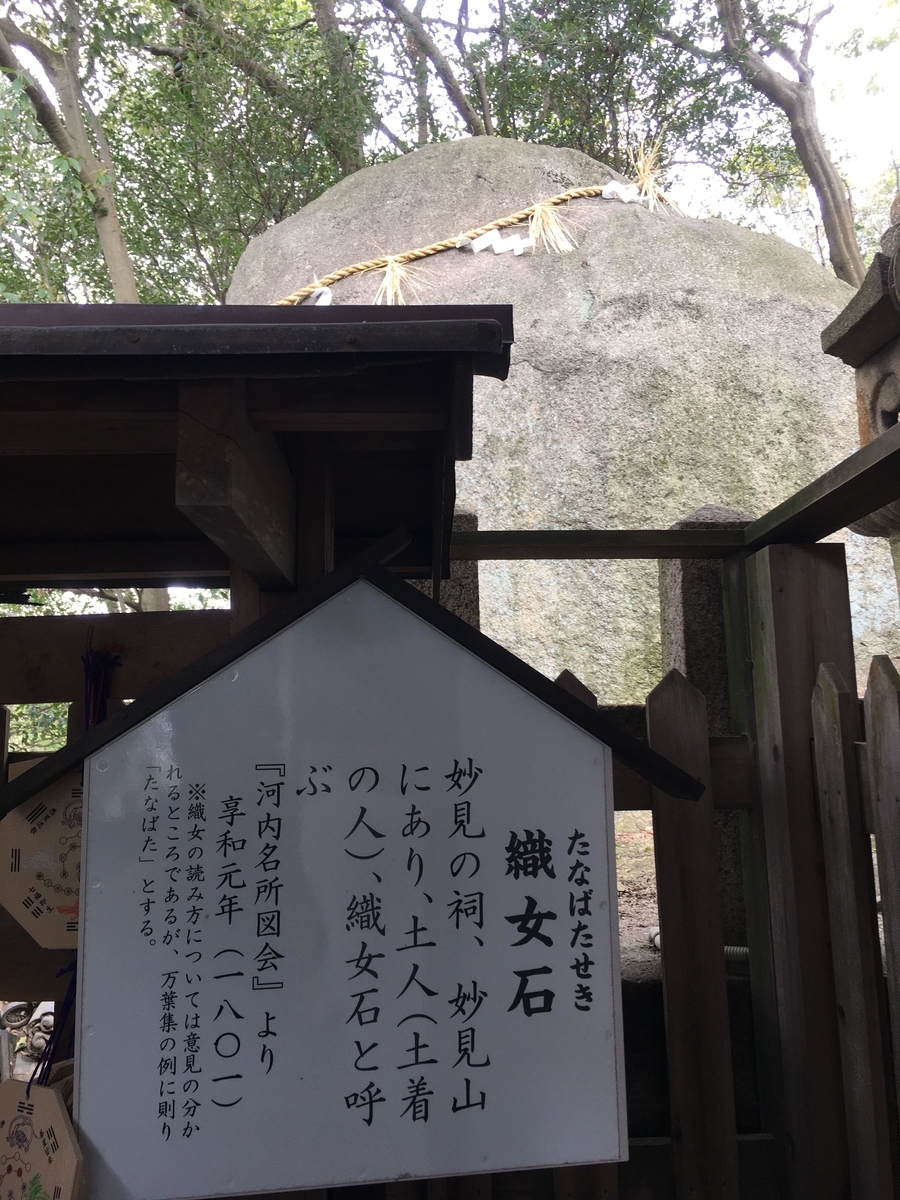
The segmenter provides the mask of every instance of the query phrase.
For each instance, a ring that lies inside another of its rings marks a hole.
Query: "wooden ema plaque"
[[[26,1082],[11,1079],[0,1084],[0,1200],[78,1200],[82,1189],[82,1156],[62,1096],[53,1088],[32,1086],[29,1094]]]
[[[82,772],[78,770],[68,774],[24,803],[0,821],[0,902],[41,946],[47,949],[73,949],[77,947],[78,935],[82,810]],[[19,764],[12,764],[11,778]],[[34,765],[29,761],[23,768]]]

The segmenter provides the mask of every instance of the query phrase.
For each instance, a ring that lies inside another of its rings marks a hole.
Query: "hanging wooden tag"
[[[79,1200],[83,1184],[83,1159],[64,1103],[58,1091],[50,1087],[32,1086],[29,1095],[27,1083],[11,1079],[0,1084],[0,1200]]]
[[[41,946],[48,949],[77,948],[78,932],[82,810],[82,777],[80,769],[66,775],[22,804],[0,821],[0,902]]]

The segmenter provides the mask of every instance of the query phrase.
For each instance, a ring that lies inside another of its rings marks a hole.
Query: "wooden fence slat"
[[[894,1076],[897,1093],[897,1107],[900,1112],[900,675],[888,656],[876,656],[872,661],[865,700],[866,726],[873,833],[875,837],[883,922],[888,999],[893,1036]]]
[[[553,1170],[553,1200],[618,1200],[618,1164],[613,1163],[559,1168]]]
[[[755,1057],[761,1129],[776,1137],[785,1128],[784,1097],[769,901],[769,885],[763,814],[759,798],[759,751],[757,736],[746,559],[735,557],[723,563],[722,577],[732,734],[740,734],[748,741],[745,783],[749,804],[741,819],[741,850]],[[719,802],[718,780],[713,787]]]
[[[832,944],[850,1159],[852,1196],[867,1200],[889,1200],[893,1195],[890,1136],[878,989],[881,970],[871,852],[864,822],[856,775],[857,702],[833,663],[821,664],[812,700],[816,771]]]
[[[705,697],[676,670],[671,670],[647,699],[649,741],[653,748],[705,783],[706,791],[698,802],[675,800],[653,789],[653,815],[664,993],[674,1159],[679,1197],[714,1197],[718,1200],[737,1200],[739,1194],[736,1128],[720,899],[718,885]]]
[[[457,1179],[452,1177],[441,1177],[425,1180],[425,1192],[426,1200],[458,1200]]]
[[[482,1174],[461,1176],[457,1178],[458,1192],[458,1200],[491,1200],[493,1189],[493,1174],[486,1173]]]
[[[398,1180],[388,1182],[384,1185],[385,1195],[385,1200],[426,1200],[427,1193],[425,1180]]]
[[[834,661],[844,678],[856,680],[844,548],[836,544],[770,546],[747,560],[747,623],[750,634],[756,753],[765,854],[783,1100],[783,1124],[777,1131],[784,1139],[792,1200],[847,1200],[850,1182],[834,978],[821,834],[814,787],[811,698],[820,661]]]

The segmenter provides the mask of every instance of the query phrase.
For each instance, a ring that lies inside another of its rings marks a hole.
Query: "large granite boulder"
[[[693,220],[615,200],[583,199],[561,210],[579,246],[569,255],[448,251],[414,267],[410,302],[513,303],[516,337],[509,381],[477,381],[474,459],[458,467],[458,508],[477,514],[480,528],[665,527],[710,502],[757,516],[858,447],[853,373],[820,351],[819,332],[846,304],[852,291],[796,246],[719,220]],[[431,146],[345,179],[297,214],[253,240],[240,260],[229,296],[230,303],[268,303],[346,264],[431,243],[515,211],[574,186],[604,183],[613,173],[580,152],[480,137]],[[579,563],[481,563],[481,628],[551,676],[568,667],[609,703],[638,701],[659,678],[658,576],[656,563],[602,561]],[[849,536],[860,653],[900,652],[894,579],[886,543]],[[334,287],[334,303],[372,303],[381,279],[379,272],[346,279]]]

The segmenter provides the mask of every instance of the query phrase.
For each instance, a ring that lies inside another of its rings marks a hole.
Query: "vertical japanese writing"
[[[178,1062],[176,1037],[172,1036],[177,1029],[177,1009],[178,995],[177,986],[180,972],[175,970],[162,973],[160,1004],[160,1031],[163,1035],[159,1043],[160,1057],[158,1065],[159,1083],[159,1098],[158,1113],[161,1135],[166,1143],[170,1139],[175,1118]]]
[[[244,1096],[242,1021],[247,1017],[237,1006],[245,1007],[246,955],[239,945],[246,944],[245,923],[240,917],[247,912],[245,904],[248,884],[243,875],[248,851],[246,832],[248,818],[243,798],[231,794],[219,801],[215,845],[216,862],[214,867],[216,904],[213,914],[219,927],[218,934],[224,932],[229,945],[217,951],[211,958],[215,991],[216,1014],[212,1019],[212,1047],[214,1054],[210,1084],[210,1102],[218,1108],[229,1109],[241,1104]]]
[[[149,770],[143,782],[141,825],[139,841],[138,865],[142,880],[141,894],[138,900],[141,917],[140,934],[151,945],[157,945],[155,912],[157,901],[157,860],[159,852],[159,779],[156,770]]]
[[[182,868],[181,821],[182,813],[181,796],[178,779],[182,773],[177,767],[169,767],[161,793],[160,804],[161,828],[164,852],[163,871],[164,876],[162,906],[163,918],[162,945],[174,948],[174,954],[179,952],[173,943],[182,941],[180,902]]]
[[[185,811],[184,837],[181,849],[182,859],[171,872],[169,883],[180,892],[183,933],[184,984],[185,1000],[181,1033],[183,1058],[180,1110],[182,1138],[191,1138],[200,1131],[198,1115],[202,1103],[200,1097],[201,1010],[198,1001],[201,992],[202,974],[199,968],[203,958],[203,920],[206,914],[205,836],[208,829],[206,783],[188,783],[186,798],[183,793],[181,769],[174,767],[169,772],[169,805],[179,803]]]
[[[349,1014],[345,1022],[358,1037],[354,1039],[355,1053],[353,1069],[364,1074],[364,1082],[360,1081],[343,1099],[347,1109],[358,1110],[365,1125],[371,1127],[377,1106],[388,1101],[383,1089],[365,1074],[380,1071],[381,1066],[377,1025],[381,1014],[380,992],[381,972],[379,961],[386,958],[384,947],[387,932],[383,917],[381,896],[364,885],[352,893],[345,914],[345,929],[351,936],[346,943],[351,956],[345,960],[348,970],[347,981],[350,985],[348,1001]],[[383,877],[373,865],[384,854],[386,833],[367,820],[368,806],[360,804],[358,814],[343,839],[343,853],[350,862],[370,865],[376,884],[382,884]],[[378,788],[381,774],[373,767],[361,766],[350,771],[347,782],[350,793],[361,791],[366,797]]]
[[[480,874],[482,864],[480,855],[475,847],[463,848],[467,841],[479,842],[486,837],[483,825],[473,817],[473,800],[466,798],[484,772],[470,756],[464,762],[454,759],[453,768],[443,777],[448,781],[447,792],[453,794],[452,829],[448,837],[457,841],[458,849],[450,863],[451,879],[460,879],[461,887],[452,889],[453,899],[448,903],[449,917],[457,931],[469,934],[481,949],[485,944],[480,932],[484,929],[484,893],[471,885],[467,892],[461,889]],[[486,1093],[479,1090],[472,1096],[472,1081],[467,1071],[491,1066],[488,1054],[481,1056],[476,1044],[478,1036],[476,1026],[470,1023],[487,997],[487,993],[474,978],[470,983],[456,982],[456,993],[446,999],[451,1009],[451,1022],[455,1024],[456,1058],[450,1069],[464,1068],[459,1072],[464,1096],[458,1097],[454,1092],[451,1099],[451,1112],[455,1113],[474,1108],[485,1109]]]
[[[469,796],[483,772],[473,757],[453,759],[449,770],[442,772],[421,761],[401,762],[394,783],[384,782],[378,769],[368,765],[356,767],[347,775],[347,789],[354,802],[342,839],[342,855],[352,863],[360,884],[350,892],[344,922],[348,935],[347,981],[357,989],[348,991],[346,1024],[354,1031],[353,1069],[365,1076],[343,1097],[347,1108],[358,1112],[365,1126],[371,1126],[379,1111],[394,1113],[413,1124],[427,1124],[436,1109],[453,1113],[486,1107],[486,1092],[473,1088],[469,1071],[491,1066],[490,1056],[477,1045],[477,1030],[470,1022],[487,998],[487,990],[476,981],[456,982],[448,992],[439,984],[442,938],[452,936],[456,953],[467,938],[480,950],[485,944],[485,896],[475,881],[483,866],[480,845],[487,835]],[[379,789],[387,789],[388,811],[395,811],[393,786],[398,786],[402,817],[395,825],[378,803]],[[406,897],[394,911],[396,929],[386,920],[381,884],[392,895]],[[385,1060],[383,1031],[401,1030],[395,1061]],[[434,898],[448,883],[443,918]],[[385,994],[385,977],[396,978],[395,990]],[[448,859],[436,840],[450,842]],[[447,1035],[452,1036],[453,1052],[446,1052]],[[389,1067],[403,1074],[398,1083]],[[399,880],[386,872],[399,870]]]
[[[280,905],[281,883],[279,879],[282,829],[285,816],[281,804],[286,768],[284,763],[255,764],[259,779],[257,787],[257,822],[254,865],[256,873],[255,920],[256,949],[252,987],[253,992],[273,993],[258,1019],[257,1038],[261,1041],[259,1061],[264,1075],[269,1075],[277,1059],[273,1040],[277,1038],[275,1000],[284,985],[278,974],[284,955],[277,947],[281,945],[282,911]]]
[[[399,978],[404,980],[395,1000],[402,1002],[395,1010],[394,1025],[403,1032],[402,1055],[394,1064],[396,1070],[403,1072],[400,1093],[399,1116],[414,1122],[428,1123],[430,1109],[429,1098],[435,1094],[422,1069],[436,1066],[439,1061],[436,1051],[440,995],[431,978],[436,959],[437,944],[425,923],[426,911],[421,903],[432,905],[434,896],[426,888],[432,888],[429,850],[432,826],[418,806],[432,789],[431,769],[427,764],[400,764],[399,791],[405,801],[399,833],[406,849],[405,862],[407,880],[413,886],[415,910],[410,912],[408,924],[391,953],[403,956]]]
[[[568,838],[568,883],[573,890],[569,892],[569,913],[572,920],[570,947],[576,952],[574,960],[569,967],[575,973],[574,1004],[575,1009],[582,1012],[589,1012],[593,1003],[593,992],[587,981],[593,979],[591,969],[595,964],[587,952],[593,948],[593,932],[591,927],[593,888],[589,886],[591,867],[585,860],[590,857],[590,843],[585,834],[576,827]]]
[[[552,858],[552,842],[542,829],[525,829],[521,836],[512,830],[506,848],[506,874],[517,880],[539,879],[541,875],[550,879],[556,879]],[[519,1009],[527,1017],[551,1012],[555,995],[552,989],[538,985],[548,982],[541,977],[553,974],[552,968],[546,964],[513,971],[518,981],[514,997],[507,1011],[513,1012]],[[543,928],[545,923],[557,920],[557,914],[551,910],[539,911],[536,899],[526,893],[524,911],[504,917],[521,936],[510,944],[515,947],[531,947],[529,954],[533,955],[542,947],[553,946],[553,936]]]

